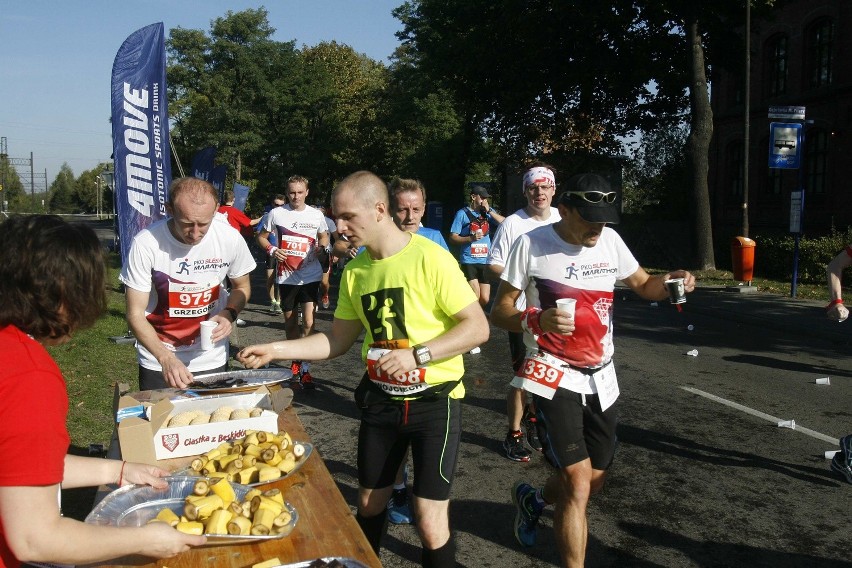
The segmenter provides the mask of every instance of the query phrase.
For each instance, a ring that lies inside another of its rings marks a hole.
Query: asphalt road
[[[681,314],[669,305],[654,306],[626,291],[617,295],[615,309],[616,365],[622,394],[618,400],[620,445],[604,491],[591,499],[587,567],[851,567],[849,540],[852,533],[852,487],[829,469],[823,452],[836,449],[836,439],[852,432],[852,358],[848,341],[822,320],[808,319],[815,307],[736,295],[695,294]],[[480,355],[465,355],[467,392],[460,462],[452,497],[451,522],[457,541],[459,564],[466,567],[533,567],[560,566],[552,530],[552,509],[543,514],[537,547],[522,550],[513,537],[510,490],[517,478],[541,485],[551,472],[539,453],[526,465],[503,458],[501,443],[506,430],[505,393],[510,374],[506,332],[494,328]],[[351,394],[363,370],[357,345],[338,360],[313,363],[317,391],[298,391],[293,404],[353,512],[357,487],[355,451],[358,420]],[[267,300],[262,283],[265,270],[260,266],[253,274],[254,297],[242,316],[249,323],[231,338],[234,347],[283,338],[283,320],[266,313]],[[419,566],[419,541],[413,526],[390,526],[381,556],[385,567]],[[331,310],[319,311],[317,329],[330,327]],[[795,419],[796,430],[776,426],[779,419]],[[830,377],[829,386],[816,385],[815,378]],[[111,242],[111,230],[103,234]]]
[[[587,566],[594,567],[809,567],[852,566],[848,559],[852,487],[829,470],[824,451],[836,449],[836,438],[852,432],[852,360],[846,347],[819,337],[788,333],[763,321],[742,324],[723,311],[693,310],[688,302],[681,314],[669,305],[654,307],[625,290],[615,300],[616,366],[621,387],[619,439],[620,446],[604,492],[594,497],[590,506]],[[505,399],[509,360],[505,331],[494,328],[480,355],[465,355],[467,388],[461,456],[452,498],[451,523],[457,539],[459,564],[468,567],[559,566],[552,528],[552,510],[543,514],[537,547],[522,550],[513,537],[510,490],[517,478],[541,485],[551,472],[539,453],[526,465],[503,458],[501,443],[506,430]],[[348,503],[354,507],[357,484],[355,461],[357,418],[351,394],[362,371],[357,346],[338,360],[313,363],[312,372],[320,384],[316,391],[297,392],[294,405]],[[255,296],[243,318],[250,322],[234,339],[235,347],[282,337],[284,322],[265,313],[265,296],[256,277]],[[391,526],[381,556],[385,567],[419,566],[419,542],[412,526]],[[331,311],[319,311],[317,328],[329,329]],[[795,419],[798,429],[778,428],[776,419]],[[830,377],[830,386],[815,385],[815,378]],[[685,355],[696,348],[699,356]]]

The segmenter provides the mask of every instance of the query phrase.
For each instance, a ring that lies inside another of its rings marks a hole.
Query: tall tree
[[[20,178],[17,172],[6,155],[0,155],[0,185],[3,185],[0,189],[0,209],[18,212],[23,210],[29,207],[30,200],[26,193]]]
[[[456,109],[463,122],[463,142],[458,162],[451,165],[462,175],[467,166],[474,138],[488,135],[502,150],[504,161],[516,162],[543,155],[562,155],[565,162],[576,162],[571,155],[621,151],[620,137],[650,122],[652,108],[665,106],[648,86],[652,73],[654,37],[644,29],[639,8],[633,0],[615,0],[602,4],[595,0],[579,0],[569,3],[546,0],[531,2],[478,0],[450,3],[440,0],[414,0],[394,11],[403,24],[403,31],[398,34],[418,70],[452,95]]]
[[[691,0],[637,0],[648,28],[657,39],[659,61],[654,78],[667,96],[676,96],[686,88],[689,95],[689,117],[690,131],[687,140],[687,157],[690,168],[692,198],[691,215],[693,223],[696,267],[703,269],[715,269],[708,179],[710,143],[713,131],[713,113],[710,105],[708,77],[712,68],[725,68],[743,71],[744,48],[743,33],[745,18],[745,4],[743,0],[718,0],[712,3],[702,3]],[[777,0],[744,0],[750,2],[759,17],[768,17]],[[669,50],[665,49],[666,42],[670,42]],[[676,55],[665,58],[666,53]]]
[[[58,174],[50,186],[48,192],[48,208],[50,212],[58,214],[63,213],[72,213],[79,212],[79,207],[76,197],[76,181],[73,172],[67,163],[63,163]]]
[[[197,150],[210,145],[218,147],[217,162],[228,164],[231,175],[239,173],[239,177],[256,177],[260,160],[269,160],[269,155],[263,147],[270,138],[269,117],[277,114],[272,105],[279,102],[274,90],[281,81],[291,79],[295,56],[293,43],[282,43],[271,40],[274,29],[269,25],[266,9],[260,8],[235,13],[228,11],[225,17],[213,20],[208,37],[203,31],[177,28],[171,31],[167,45],[170,61],[168,69],[170,109],[174,122],[172,137],[183,162],[188,163]],[[248,173],[241,171],[246,163],[250,164]]]

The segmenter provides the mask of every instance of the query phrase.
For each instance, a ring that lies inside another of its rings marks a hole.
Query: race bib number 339
[[[522,388],[527,391],[549,399],[552,399],[564,376],[563,363],[558,359],[543,352],[528,354],[516,376],[512,380],[511,384],[517,388]]]
[[[170,317],[194,318],[207,315],[211,310],[219,298],[219,283],[186,284],[169,282],[168,307]]]

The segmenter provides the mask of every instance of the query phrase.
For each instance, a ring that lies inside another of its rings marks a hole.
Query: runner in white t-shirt
[[[551,166],[541,163],[535,163],[528,167],[524,174],[522,190],[527,200],[527,206],[506,217],[497,230],[492,241],[492,246],[488,259],[489,270],[492,276],[498,279],[502,273],[511,248],[520,236],[535,228],[557,222],[559,218],[557,209],[551,205],[555,192],[555,176]],[[507,412],[509,427],[503,445],[507,457],[514,461],[528,462],[531,457],[531,452],[524,444],[524,434],[530,447],[537,451],[541,451],[541,444],[538,438],[534,408],[526,406],[526,393],[521,389],[510,386],[507,395]],[[524,358],[526,352],[521,333],[508,332],[513,372],[518,369]],[[525,310],[525,300],[522,294],[519,299],[518,309]]]
[[[558,469],[540,490],[518,481],[511,494],[516,507],[514,532],[518,541],[525,547],[535,545],[537,522],[545,506],[556,502],[556,539],[563,566],[584,565],[587,535],[586,512],[590,495],[599,491],[614,457],[616,421],[615,404],[619,391],[613,364],[612,321],[613,293],[616,281],[621,280],[642,298],[661,301],[668,296],[665,280],[682,277],[686,293],[695,288],[695,277],[683,269],[652,277],[641,268],[618,234],[605,225],[618,222],[617,194],[605,179],[595,174],[580,174],[569,179],[558,203],[559,222],[532,230],[518,239],[508,257],[491,316],[493,324],[515,332],[522,332],[530,348],[512,383],[533,393],[543,450],[549,463]],[[575,299],[574,315],[556,305],[562,299]],[[523,292],[528,306],[520,311],[516,303]]]
[[[171,387],[184,388],[193,380],[193,373],[227,370],[229,347],[228,337],[237,318],[250,296],[250,273],[256,265],[243,237],[226,222],[214,218],[218,204],[217,192],[209,182],[194,178],[180,178],[173,181],[169,191],[168,219],[155,223],[135,236],[119,279],[125,284],[128,324],[137,341],[140,389],[147,390]],[[213,332],[214,348],[204,351],[200,345],[199,322],[209,320],[219,323]],[[226,277],[231,281],[230,294],[223,284]]]
[[[323,213],[305,203],[309,193],[308,180],[301,176],[295,175],[288,178],[286,195],[289,204],[271,210],[265,225],[258,236],[258,242],[270,256],[274,256],[278,260],[276,280],[279,286],[281,307],[285,318],[285,332],[287,339],[295,339],[314,333],[314,306],[317,300],[322,274],[329,261],[330,247],[328,228]],[[291,385],[306,388],[316,388],[307,363],[296,360],[290,365],[294,376],[300,381]],[[277,246],[270,243],[268,236],[274,232],[278,240]],[[299,325],[298,304],[302,309],[303,326]]]

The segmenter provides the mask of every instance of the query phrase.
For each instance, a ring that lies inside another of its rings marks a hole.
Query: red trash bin
[[[732,268],[734,276],[734,280],[748,282],[753,281],[754,256],[754,252],[756,245],[755,241],[747,237],[738,236],[734,238],[731,245],[732,259]]]

